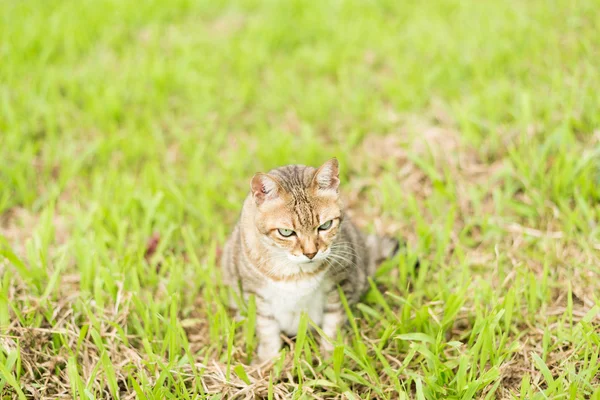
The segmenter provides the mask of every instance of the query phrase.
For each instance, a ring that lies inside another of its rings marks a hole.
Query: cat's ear
[[[256,173],[251,182],[251,188],[256,204],[259,206],[268,200],[272,200],[279,197],[281,188],[279,184],[276,179],[267,174],[261,173]]]
[[[326,162],[316,171],[312,181],[312,186],[314,190],[321,191],[330,191],[338,193],[339,183],[340,185],[339,174],[339,166],[338,162],[336,158],[333,158]]]

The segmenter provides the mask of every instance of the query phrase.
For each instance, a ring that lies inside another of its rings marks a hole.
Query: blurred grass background
[[[245,393],[283,398],[351,396],[389,398],[471,398],[475,396],[537,398],[598,396],[599,299],[600,101],[598,3],[592,0],[459,2],[455,0],[415,1],[224,1],[0,0],[0,239],[2,243],[0,387],[10,395],[126,397],[126,392],[149,398]],[[363,227],[406,237],[409,243],[408,254],[383,267],[377,279],[381,292],[373,291],[355,313],[364,335],[355,337],[347,328],[336,360],[321,360],[310,336],[300,366],[284,354],[280,365],[264,375],[247,366],[253,344],[249,322],[234,324],[227,313],[215,267],[217,251],[238,215],[252,173],[291,163],[318,165],[333,155],[340,159],[345,193],[353,216]],[[419,273],[407,266],[417,255],[425,262]],[[154,236],[157,246],[148,257],[148,239]]]

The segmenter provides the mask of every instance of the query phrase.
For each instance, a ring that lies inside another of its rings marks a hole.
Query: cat
[[[397,239],[385,236],[365,235],[352,223],[344,211],[339,192],[339,163],[335,157],[317,168],[301,165],[287,165],[265,173],[256,173],[251,182],[251,191],[245,200],[239,220],[223,249],[221,264],[224,283],[232,287],[247,301],[250,295],[254,295],[256,303],[256,330],[258,338],[257,356],[261,363],[277,356],[282,346],[281,332],[292,337],[297,333],[301,313],[305,312],[329,338],[333,338],[346,318],[338,290],[339,285],[350,305],[356,303],[368,288],[368,277],[373,275],[378,264],[396,254],[400,244]],[[332,344],[326,340],[321,340],[321,350],[326,354],[332,350]]]

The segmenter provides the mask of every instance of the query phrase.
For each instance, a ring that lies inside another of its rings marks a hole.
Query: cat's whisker
[[[282,259],[286,257],[286,255],[281,253],[274,253],[276,254],[272,254],[261,262],[260,265],[261,265],[267,262],[278,259]]]
[[[269,276],[273,277],[275,276],[274,272],[281,267],[281,264],[276,262],[274,262],[272,267],[265,273]],[[285,257],[279,257],[277,258],[276,258],[272,261],[281,261],[285,259]]]
[[[347,268],[352,268],[356,267],[356,264],[347,260],[348,259],[336,258],[336,261],[342,270],[349,269]]]
[[[327,259],[336,262],[336,265],[340,267],[339,269],[334,266],[335,272],[340,272],[338,271],[343,270],[353,266],[355,266],[355,264],[350,260],[341,256],[335,255],[330,255]]]
[[[337,273],[338,273],[347,269],[348,269],[349,265],[348,264],[344,264],[337,260],[333,259],[332,258],[332,262],[335,262],[335,265],[333,265],[334,272]]]
[[[354,247],[352,243],[353,242],[339,242],[331,244],[331,247],[338,248],[343,247],[347,248],[354,249],[355,245]],[[357,247],[359,247],[360,246],[355,246]]]
[[[258,269],[263,271],[267,276],[271,277],[275,277],[275,271],[280,268],[281,264],[280,262],[285,260],[286,256],[283,254],[276,254],[262,261],[257,267]],[[268,264],[271,264],[271,268],[266,271],[263,270],[263,267]]]
[[[338,250],[336,251],[331,253],[331,254],[336,255],[351,256],[349,257],[355,258],[357,257],[357,253],[353,252],[350,252]]]
[[[352,258],[348,258],[347,255],[338,253],[334,253],[329,256],[330,257],[337,258],[349,263],[354,264],[354,262]]]
[[[339,242],[334,242],[331,246],[331,247],[338,246],[347,246],[353,249],[356,248],[364,249],[367,247],[366,246],[361,244],[348,241],[341,241]]]
[[[343,248],[331,248],[331,253],[337,254],[340,253],[345,253],[350,254],[356,256],[359,254],[354,250],[350,248],[345,247]]]

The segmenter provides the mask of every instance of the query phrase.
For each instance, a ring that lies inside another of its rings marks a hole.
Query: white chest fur
[[[306,312],[311,319],[318,325],[322,325],[323,314],[326,298],[324,291],[324,273],[310,278],[296,281],[274,281],[270,282],[261,290],[261,294],[270,306],[273,315],[279,324],[281,331],[289,335],[294,335],[297,333],[300,317],[302,312]]]

